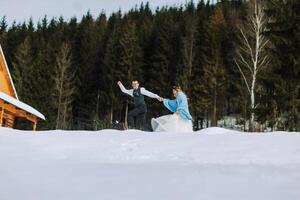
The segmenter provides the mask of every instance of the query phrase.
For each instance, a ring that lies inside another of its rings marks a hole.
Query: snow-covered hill
[[[26,132],[0,128],[0,200],[9,200],[120,200],[169,200],[277,200],[300,200],[300,133],[241,133],[218,128],[206,129],[195,133],[181,134],[106,130],[97,132],[69,131]]]

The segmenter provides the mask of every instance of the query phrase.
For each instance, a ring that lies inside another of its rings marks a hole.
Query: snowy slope
[[[108,200],[112,199],[133,200],[137,199],[158,200],[228,200],[300,200],[300,133],[287,133],[281,132],[264,134],[260,133],[253,134],[236,132],[218,128],[205,129],[196,133],[181,134],[165,133],[154,133],[134,131],[123,131],[108,130],[96,132],[86,132],[82,131],[70,132],[59,131],[37,132],[26,132],[0,128],[0,200]]]

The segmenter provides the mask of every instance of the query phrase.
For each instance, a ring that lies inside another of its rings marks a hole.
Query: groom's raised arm
[[[142,87],[141,89],[141,93],[146,96],[151,97],[149,98],[154,98],[159,99],[159,96],[158,95],[151,92]]]
[[[131,89],[132,90],[127,90],[119,80],[118,84],[122,92],[131,96],[133,96],[133,90]]]

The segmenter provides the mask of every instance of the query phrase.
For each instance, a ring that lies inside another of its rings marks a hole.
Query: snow
[[[275,132],[271,133],[244,133],[218,128],[211,128],[192,133],[168,133],[144,132],[132,130],[128,131],[105,130],[96,132],[88,131],[56,131],[34,132],[0,128],[0,199],[7,200],[70,200],[80,200],[84,199],[93,200],[103,199],[108,200],[139,200],[143,199],[150,200],[182,200],[228,200],[300,200],[300,133]]]
[[[41,119],[45,120],[45,116],[39,112],[35,109],[28,105],[10,96],[2,92],[0,92],[0,99],[1,99],[19,108],[40,118]]]

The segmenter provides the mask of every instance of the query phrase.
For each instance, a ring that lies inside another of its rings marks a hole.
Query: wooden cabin
[[[4,55],[1,45],[0,46],[0,126],[14,128],[16,122],[18,118],[31,122],[33,130],[36,130],[38,119],[45,120],[44,115],[39,112],[35,109],[29,105],[19,100],[16,90],[14,86],[13,81],[8,68]]]

